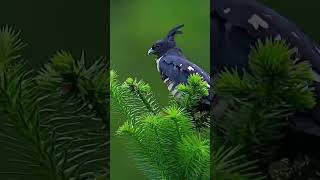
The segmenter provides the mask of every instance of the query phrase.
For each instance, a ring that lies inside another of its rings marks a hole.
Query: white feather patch
[[[228,14],[231,10],[231,8],[225,8],[224,11],[225,14]]]
[[[268,23],[259,16],[257,14],[253,14],[248,20],[248,23],[252,25],[256,31],[261,25],[261,27],[266,29],[270,27],[269,26]]]
[[[174,97],[178,91],[176,88],[171,92]]]
[[[187,69],[190,71],[194,71],[194,68],[190,66],[189,65]]]
[[[159,73],[160,71],[159,63],[161,59],[163,56],[162,56],[156,60],[157,70]]]
[[[316,46],[313,48],[315,48],[318,54],[320,54],[320,48]]]
[[[162,82],[167,83],[168,80],[169,82],[169,78],[167,78]]]
[[[174,83],[172,81],[168,86],[168,90],[171,91],[174,85]]]
[[[300,38],[296,32],[292,32],[291,34],[298,39],[300,39]]]
[[[281,39],[281,35],[279,34],[274,38],[276,41],[280,41]]]

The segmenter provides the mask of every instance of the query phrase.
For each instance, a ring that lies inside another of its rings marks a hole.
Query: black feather
[[[185,24],[180,24],[182,25],[179,25],[169,31],[167,37],[166,36],[167,40],[171,41],[175,41],[174,40],[175,35],[179,34],[183,34],[183,32],[178,29],[180,29],[185,26],[183,25]]]

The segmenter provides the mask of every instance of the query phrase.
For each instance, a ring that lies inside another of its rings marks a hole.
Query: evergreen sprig
[[[83,100],[73,92],[66,97],[59,93],[59,89],[51,87],[60,86],[64,76],[56,71],[41,72],[36,78],[36,72],[28,70],[23,61],[19,51],[22,47],[23,42],[19,39],[17,34],[11,29],[6,27],[0,30],[0,54],[2,66],[0,70],[0,118],[2,122],[0,128],[0,150],[2,165],[0,165],[0,179],[46,179],[50,180],[93,179],[102,174],[108,176],[108,168],[105,162],[109,159],[106,153],[108,146],[107,131],[101,128],[103,124],[102,118],[91,111]],[[100,68],[94,67],[90,71],[100,72]],[[85,89],[90,89],[89,84],[83,84]],[[53,69],[51,63],[45,66],[49,69]],[[105,77],[99,76],[101,81],[105,81]],[[101,90],[94,85],[95,92]],[[102,101],[106,101],[106,95]],[[100,87],[106,90],[107,87]]]
[[[137,81],[132,78],[128,78],[124,83],[119,83],[117,79],[117,75],[115,71],[112,70],[110,73],[110,86],[111,104],[115,107],[122,113],[126,116],[127,120],[129,120],[133,123],[137,122],[146,112],[152,113],[156,114],[159,110],[158,104],[156,102],[153,94],[150,87],[142,81]]]
[[[151,179],[210,179],[210,172],[218,175],[222,178],[227,174],[232,177],[259,179],[263,176],[256,172],[255,162],[249,161],[246,162],[244,156],[240,158],[235,156],[237,149],[225,151],[225,149],[220,149],[213,153],[216,160],[212,166],[216,168],[210,168],[210,154],[209,127],[202,128],[199,132],[195,127],[194,117],[198,120],[199,116],[194,116],[193,111],[188,109],[192,107],[204,96],[208,96],[208,84],[202,80],[200,76],[196,74],[189,77],[188,84],[179,85],[181,96],[182,99],[172,99],[168,106],[160,109],[156,112],[149,106],[156,100],[144,101],[147,94],[152,92],[150,86],[140,81],[129,78],[121,84],[117,79],[117,75],[111,70],[111,100],[116,109],[120,109],[123,114],[127,119],[124,123],[117,131],[117,135],[123,136],[129,139],[129,148],[131,156],[135,159],[139,168]],[[227,160],[233,163],[227,165],[221,153],[225,153]],[[138,92],[143,92],[141,97]]]
[[[6,26],[1,28],[0,29],[0,70],[6,69],[5,68],[5,66],[10,64],[8,63],[13,63],[13,61],[21,58],[21,56],[18,52],[26,46],[26,45],[20,38],[20,32],[17,32],[13,29],[8,26]]]
[[[225,147],[225,145],[220,146],[215,146],[215,149],[213,149],[211,160],[212,165],[211,174],[212,179],[227,180],[261,180],[267,178],[258,170],[257,161],[249,161],[247,157],[241,152],[241,147],[237,146],[233,147]]]
[[[65,51],[59,51],[51,57],[51,62],[47,64],[41,69],[37,78],[37,82],[42,90],[45,92],[58,93],[64,97],[71,96],[82,100],[79,105],[82,106],[86,106],[90,109],[95,112],[98,117],[102,119],[106,126],[110,125],[109,124],[108,118],[110,113],[108,112],[109,104],[108,100],[109,96],[108,92],[109,90],[109,78],[108,65],[104,58],[100,58],[94,62],[91,66],[87,67],[84,52],[80,56],[79,60],[75,59],[71,54]]]
[[[260,41],[252,49],[249,58],[248,69],[243,70],[233,69],[227,69],[219,74],[219,78],[215,83],[214,90],[221,104],[227,104],[221,117],[214,122],[215,136],[222,138],[227,145],[232,147],[242,145],[242,153],[250,153],[251,157],[261,159],[261,162],[269,162],[274,156],[275,151],[279,147],[279,143],[285,135],[285,129],[289,128],[290,120],[297,111],[303,111],[312,109],[316,103],[314,92],[312,87],[313,79],[311,66],[307,61],[297,60],[293,59],[295,55],[293,49],[290,49],[288,44],[283,41],[275,41],[267,39],[264,42]]]
[[[159,109],[155,102],[154,97],[150,98],[151,90],[150,86],[146,83],[129,78],[122,84],[117,81],[114,71],[111,71],[111,93],[112,101],[117,102],[117,107],[123,110],[128,119],[118,130],[117,134],[131,138],[130,145],[131,154],[137,162],[137,164],[146,174],[151,179],[209,179],[209,160],[210,158],[208,137],[206,138],[201,137],[199,133],[193,130],[192,118],[184,109],[176,105],[169,106],[165,108]],[[190,87],[184,86],[186,89]]]
[[[188,79],[188,80],[187,84],[179,84],[177,87],[178,91],[184,96],[180,102],[179,102],[181,106],[191,110],[197,105],[202,97],[205,97],[209,95],[209,90],[208,92],[209,86],[209,84],[205,81],[202,80],[201,76],[200,76],[197,74],[191,74]]]

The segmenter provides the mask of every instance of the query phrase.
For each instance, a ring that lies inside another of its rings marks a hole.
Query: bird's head
[[[182,34],[182,31],[178,30],[180,29],[184,26],[183,24],[181,25],[179,25],[169,31],[166,37],[162,39],[155,42],[150,49],[149,48],[148,55],[149,55],[153,54],[158,56],[159,57],[160,57],[165,54],[168,50],[176,47],[176,43],[174,37],[175,39],[175,35],[180,34]]]

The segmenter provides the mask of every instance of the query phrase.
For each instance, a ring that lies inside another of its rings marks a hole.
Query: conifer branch
[[[156,114],[157,112],[156,108],[153,108],[150,102],[149,103],[145,95],[145,94],[150,93],[150,87],[142,82],[138,82],[132,79],[133,78],[128,78],[125,83],[127,85],[128,85],[132,93],[137,94],[139,98],[140,98],[144,105],[151,113]]]
[[[251,51],[249,58],[249,65],[247,70],[229,69],[222,72],[215,83],[214,89],[215,95],[219,97],[219,102],[226,105],[222,116],[215,120],[214,125],[215,139],[222,139],[225,143],[226,147],[233,147],[242,146],[242,154],[250,154],[251,159],[260,159],[256,162],[264,167],[271,161],[278,149],[285,135],[284,129],[290,128],[290,119],[293,118],[295,113],[301,111],[307,111],[313,108],[316,103],[314,91],[312,87],[313,80],[311,65],[305,61],[297,61],[293,60],[294,52],[284,41],[275,41],[267,39],[265,42],[259,41]]]
[[[163,108],[155,114],[150,108],[145,112],[140,114],[134,122],[129,119],[117,130],[117,135],[125,136],[130,139],[129,150],[136,161],[139,168],[144,171],[147,176],[151,179],[210,179],[210,159],[208,127],[202,128],[199,133],[194,127],[194,122],[191,117],[202,118],[191,113],[195,111],[190,110],[202,96],[208,96],[208,85],[203,81],[199,75],[194,75],[189,78],[189,84],[179,85],[182,93],[181,99],[177,102],[171,102],[169,106]],[[127,103],[123,103],[128,96],[132,98],[139,97],[136,93],[140,83],[149,91],[150,87],[140,81],[129,78],[122,84],[116,80],[116,76],[112,76],[111,89],[112,99],[119,102],[113,106],[118,105],[120,109],[124,109],[128,112],[137,112],[136,108],[141,107],[136,102],[132,105]],[[236,162],[226,167],[231,172],[242,178],[250,177],[254,177],[259,180],[259,173],[250,174],[255,168],[255,162],[249,163],[244,167],[241,160]],[[216,174],[222,174],[218,168]],[[123,88],[125,89],[117,89],[113,87]],[[146,107],[143,101],[139,101]],[[233,173],[231,169],[236,169]],[[236,176],[227,176],[231,178]],[[224,163],[223,161],[216,163]],[[124,113],[127,114],[134,114],[132,113]]]
[[[0,179],[15,179],[18,175],[24,179],[39,179],[66,180],[92,179],[101,174],[108,176],[108,171],[106,171],[106,162],[108,158],[105,153],[108,147],[107,134],[105,130],[101,129],[102,122],[98,115],[92,112],[84,100],[89,96],[81,96],[73,91],[68,91],[68,98],[59,93],[59,89],[66,80],[75,80],[70,77],[83,77],[84,83],[79,83],[86,88],[79,87],[78,91],[82,95],[91,95],[89,91],[100,92],[101,89],[106,93],[108,79],[103,74],[108,71],[104,68],[105,64],[101,62],[97,63],[84,71],[83,68],[77,68],[83,66],[83,60],[80,65],[76,62],[76,69],[68,68],[67,64],[70,64],[71,56],[65,53],[58,53],[57,57],[64,58],[69,61],[60,61],[57,66],[62,68],[60,73],[53,64],[47,64],[37,77],[35,77],[35,72],[27,70],[19,51],[25,45],[18,37],[19,34],[7,27],[0,29],[0,119],[3,121],[0,127],[0,141],[2,145],[0,149],[1,158],[7,166],[0,167]],[[96,103],[101,107],[107,104],[105,94],[93,93],[102,99]],[[90,84],[86,80],[88,76],[94,82]],[[92,73],[98,73],[92,78]],[[73,70],[78,73],[70,73]],[[88,88],[90,85],[93,89]]]

